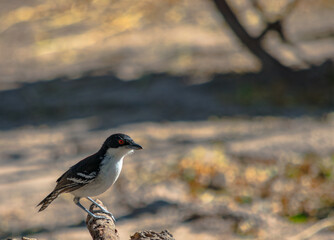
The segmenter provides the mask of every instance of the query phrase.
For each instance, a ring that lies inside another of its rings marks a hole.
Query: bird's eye
[[[126,142],[122,139],[121,139],[117,141],[119,142],[118,143],[121,145],[122,145]]]

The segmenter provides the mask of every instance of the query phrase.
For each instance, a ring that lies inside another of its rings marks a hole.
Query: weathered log
[[[115,224],[109,215],[104,213],[96,206],[93,203],[90,207],[90,211],[96,215],[101,216],[108,218],[109,219],[95,219],[88,214],[86,220],[86,225],[93,239],[94,240],[120,240]],[[131,240],[175,240],[171,234],[166,230],[159,233],[152,231],[143,231],[137,232],[131,236]],[[97,200],[97,203],[107,209],[100,200]]]
[[[175,240],[171,234],[166,230],[163,231],[159,233],[157,233],[153,231],[145,231],[137,232],[133,235],[132,235],[130,239],[133,240]]]
[[[96,205],[92,204],[90,207],[90,211],[96,215],[99,216],[103,216],[107,218],[108,219],[96,219],[92,217],[88,214],[86,220],[86,225],[93,239],[94,240],[120,240],[115,224],[110,216],[102,212]],[[97,203],[104,207],[106,209],[107,209],[100,200],[97,200]]]

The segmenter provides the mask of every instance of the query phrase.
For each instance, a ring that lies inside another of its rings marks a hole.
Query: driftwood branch
[[[93,204],[90,207],[90,211],[96,215],[99,216],[103,216],[107,218],[108,219],[95,219],[89,215],[87,215],[86,221],[86,225],[93,239],[94,240],[118,240],[120,239],[115,225],[111,217],[108,215],[102,212],[101,211],[98,207]],[[98,203],[105,208],[106,208],[100,200],[97,200],[97,204]]]
[[[164,230],[163,232],[157,233],[153,231],[145,231],[137,232],[133,235],[131,236],[131,240],[175,240],[171,234],[166,230]]]
[[[90,211],[99,216],[103,216],[109,219],[94,219],[88,214],[86,220],[86,225],[93,239],[94,240],[120,240],[119,235],[115,225],[113,221],[110,216],[102,212],[99,208],[92,204],[90,207]],[[157,233],[153,231],[145,231],[137,232],[131,236],[131,240],[174,240],[173,236],[165,229],[163,232]],[[100,200],[97,200],[98,203],[105,208],[106,208]]]

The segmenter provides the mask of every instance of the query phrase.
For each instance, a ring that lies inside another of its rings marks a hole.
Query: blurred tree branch
[[[310,227],[306,229],[300,233],[292,237],[288,238],[288,240],[305,240],[310,238],[317,233],[326,228],[328,228],[334,226],[334,217],[329,217],[331,218],[327,218],[320,221]]]
[[[282,41],[287,42],[287,39],[283,31],[282,25],[282,21],[281,20],[277,20],[277,21],[271,23],[267,23],[267,26],[259,36],[257,37],[256,38],[257,41],[261,41],[264,37],[269,31],[274,31],[278,32],[279,35],[282,40]]]
[[[320,66],[316,67],[313,63],[306,59],[301,49],[292,41],[287,36],[284,30],[285,22],[287,18],[293,11],[301,0],[294,0],[287,2],[285,6],[274,16],[268,15],[265,6],[265,1],[255,0],[249,0],[252,6],[257,12],[265,27],[259,35],[255,37],[251,36],[239,20],[236,13],[231,8],[226,0],[213,0],[216,7],[223,17],[230,28],[235,34],[244,46],[246,46],[250,52],[256,56],[262,65],[262,72],[266,73],[270,73],[270,75],[282,76],[287,79],[291,78],[296,79],[291,73],[295,72],[292,68],[284,65],[279,60],[263,47],[263,41],[268,32],[276,32],[283,44],[289,45],[290,52],[299,62],[300,66],[306,67],[308,71],[322,73],[324,69],[328,69],[327,66],[331,63],[330,58]],[[314,36],[310,39],[325,38],[329,38],[333,35],[329,29],[330,32],[321,36]]]
[[[268,32],[273,31],[277,33],[280,38],[280,40],[284,43],[295,47],[294,52],[295,56],[299,58],[300,61],[309,66],[313,65],[312,64],[303,58],[301,53],[294,43],[289,39],[285,33],[284,28],[284,23],[289,15],[290,15],[300,1],[301,0],[296,0],[290,1],[280,13],[276,16],[274,21],[269,18],[265,13],[266,12],[264,8],[260,4],[259,0],[251,0],[252,6],[256,9],[262,20],[263,20],[266,27],[265,28],[260,35],[255,38],[259,41],[262,41],[267,34]]]
[[[236,15],[232,10],[225,0],[213,0],[217,8],[222,15],[229,26],[240,40],[250,51],[252,53],[259,59],[262,65],[262,71],[267,72],[265,71],[270,71],[275,70],[279,73],[285,74],[291,72],[291,69],[285,66],[272,56],[262,47],[260,39],[255,37],[252,37],[241,24]],[[269,30],[264,30],[263,33],[265,33]],[[269,25],[270,27],[273,25]]]
[[[282,41],[286,43],[291,43],[286,36],[284,32],[283,26],[282,22],[283,23],[286,18],[295,8],[299,1],[300,0],[295,0],[288,3],[284,10],[277,16],[275,21],[270,21],[266,15],[265,17],[265,11],[258,1],[256,0],[252,0],[251,2],[253,7],[258,10],[258,12],[261,16],[261,17],[265,22],[266,27],[265,28],[261,34],[255,39],[260,40],[262,40],[265,35],[270,31],[276,31],[279,35]]]

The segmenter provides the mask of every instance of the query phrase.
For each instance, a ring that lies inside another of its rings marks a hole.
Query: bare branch
[[[171,234],[166,230],[163,231],[159,233],[157,233],[153,231],[148,231],[136,232],[132,237],[131,235],[131,240],[150,240],[148,239],[155,240],[175,240]]]
[[[92,204],[90,207],[90,211],[96,215],[99,216],[103,216],[107,218],[108,219],[96,219],[92,217],[88,214],[86,220],[86,225],[93,239],[94,240],[118,240],[120,239],[115,225],[113,221],[110,216],[102,212],[101,211],[96,205]],[[97,200],[97,203],[106,208],[100,200]]]
[[[270,31],[273,30],[277,32],[283,42],[290,43],[287,38],[284,32],[283,24],[282,24],[287,16],[291,14],[291,13],[299,2],[299,0],[297,0],[291,1],[279,15],[274,22],[270,22],[266,16],[264,10],[257,0],[252,0],[251,2],[254,8],[258,10],[258,13],[262,16],[260,16],[265,22],[266,26],[264,30],[262,32],[257,38],[258,40],[262,40],[265,35]]]
[[[332,218],[329,218],[322,220],[315,224],[298,234],[292,237],[288,238],[288,240],[305,240],[310,238],[317,233],[324,229],[329,227],[334,226],[334,217],[330,217]]]
[[[282,64],[276,59],[267,52],[261,45],[261,41],[249,35],[245,28],[241,24],[234,13],[225,0],[213,0],[217,8],[224,18],[225,20],[232,30],[240,40],[250,51],[252,53],[261,61],[263,71],[271,71],[276,70],[277,74],[281,74],[290,73],[291,71],[290,69]]]
[[[90,207],[90,211],[99,216],[103,216],[108,219],[96,219],[87,214],[86,225],[93,239],[94,240],[120,240],[118,232],[114,223],[110,216],[104,213],[96,206],[93,203]],[[131,235],[131,240],[175,240],[171,234],[166,230],[159,233],[152,231],[146,231],[136,232],[132,237]],[[97,203],[106,208],[100,200],[97,200]]]
[[[288,42],[283,32],[281,20],[279,20],[272,23],[267,23],[267,26],[259,36],[255,38],[259,41],[261,41],[263,38],[268,32],[273,30],[274,31],[278,32],[280,37],[284,42]]]

